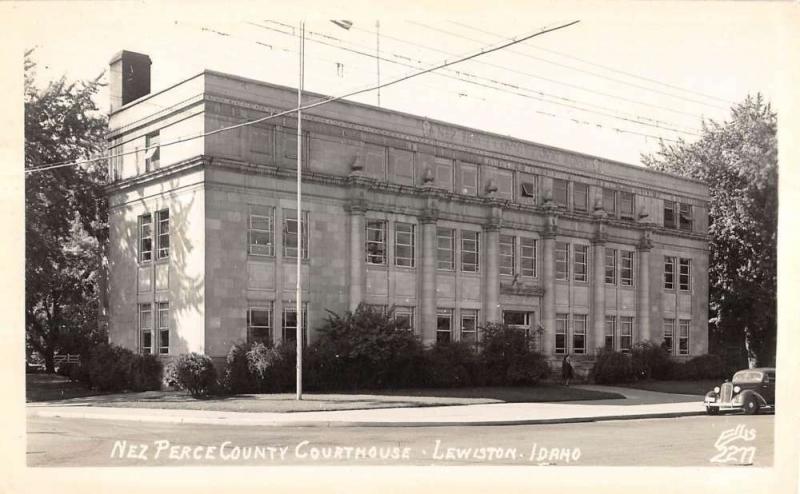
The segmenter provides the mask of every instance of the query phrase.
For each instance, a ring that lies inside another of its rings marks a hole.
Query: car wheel
[[[706,406],[706,413],[709,415],[719,415],[720,411],[718,407],[714,407]]]
[[[755,396],[749,395],[745,400],[743,404],[744,412],[748,415],[754,415],[758,413],[760,407],[758,402]]]

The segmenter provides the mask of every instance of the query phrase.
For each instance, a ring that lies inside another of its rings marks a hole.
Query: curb
[[[140,422],[241,426],[300,427],[321,427],[325,428],[342,427],[431,427],[543,425],[628,420],[657,419],[705,415],[704,411],[671,412],[597,416],[589,417],[571,417],[543,419],[493,420],[437,421],[356,421],[319,420],[315,421],[303,420],[266,420],[255,417],[248,419],[241,417],[230,419],[223,417],[186,417],[143,415],[121,415],[87,411],[77,412],[40,410],[28,414],[40,417],[53,418],[72,418],[98,420],[116,420]]]

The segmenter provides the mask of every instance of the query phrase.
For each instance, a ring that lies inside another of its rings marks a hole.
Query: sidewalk
[[[32,416],[136,421],[143,422],[181,423],[220,425],[316,427],[367,426],[376,427],[383,426],[400,427],[478,425],[516,425],[566,423],[614,420],[675,417],[704,414],[702,397],[691,395],[677,395],[634,389],[592,385],[578,386],[580,388],[621,393],[626,399],[583,401],[552,403],[505,403],[440,406],[417,408],[383,408],[379,409],[281,413],[254,413],[164,409],[126,408],[87,406],[62,406],[44,403],[28,404],[27,413]]]

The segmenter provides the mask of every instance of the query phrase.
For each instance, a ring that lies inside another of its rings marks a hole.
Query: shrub
[[[131,388],[132,363],[135,356],[133,352],[124,348],[103,343],[90,350],[87,374],[92,387],[101,391],[108,391],[117,392]]]
[[[295,381],[296,362],[295,357],[296,351],[292,344],[281,345],[276,348],[270,348],[260,343],[256,343],[247,351],[246,356],[249,374],[253,377],[258,392],[280,392],[289,389]]]
[[[223,379],[223,387],[226,392],[235,394],[255,392],[257,388],[255,380],[249,369],[247,354],[249,348],[246,343],[239,343],[232,346],[227,355],[225,373]]]
[[[720,379],[726,377],[726,371],[724,362],[720,356],[713,354],[705,354],[693,358],[683,363],[676,364],[673,375],[674,379],[683,380]]]
[[[592,370],[592,374],[596,383],[601,384],[611,384],[629,382],[634,379],[634,369],[631,361],[631,357],[623,353],[619,352],[604,350],[596,357]]]
[[[455,387],[474,386],[480,372],[478,358],[473,345],[460,342],[450,342],[448,343],[438,343],[424,352],[424,364],[417,377],[419,383],[434,387]]]
[[[512,385],[534,385],[550,374],[550,368],[543,355],[533,352],[528,352],[514,357],[508,366],[506,378],[508,383]]]
[[[155,355],[148,354],[146,355],[134,355],[131,361],[129,384],[129,389],[136,391],[160,390],[161,385],[163,366],[161,362]]]
[[[212,359],[206,355],[193,352],[189,354],[183,354],[170,364],[174,369],[169,372],[174,374],[175,380],[179,388],[187,390],[192,396],[197,397],[207,394],[215,384],[216,380],[216,373]]]
[[[523,382],[530,378],[522,375],[526,373],[525,364],[535,362],[536,358],[528,356],[532,354],[531,345],[531,338],[524,331],[501,324],[489,323],[482,329],[483,335],[481,358],[483,370],[485,374],[486,384],[493,385],[507,385],[513,382]],[[532,369],[533,375],[541,370]]]
[[[670,358],[669,354],[663,346],[649,341],[644,341],[634,345],[632,349],[631,358],[631,362],[634,376],[638,379],[669,379],[673,372],[674,363]]]

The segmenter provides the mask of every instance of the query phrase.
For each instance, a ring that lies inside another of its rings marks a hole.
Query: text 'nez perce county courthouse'
[[[111,61],[110,161],[109,332],[111,342],[142,352],[171,355],[194,351],[224,358],[232,344],[245,340],[280,342],[296,338],[296,221],[301,218],[303,241],[302,283],[307,339],[331,311],[340,313],[363,303],[393,309],[426,344],[447,340],[475,341],[483,322],[501,321],[531,330],[539,350],[555,359],[566,352],[589,361],[601,346],[625,351],[638,341],[666,342],[675,357],[707,353],[708,290],[707,185],[638,167],[353,102],[335,101],[303,113],[303,212],[296,212],[296,114],[292,114],[171,145],[157,146],[296,107],[296,90],[207,70],[160,92],[150,93],[150,58],[124,50]]]

